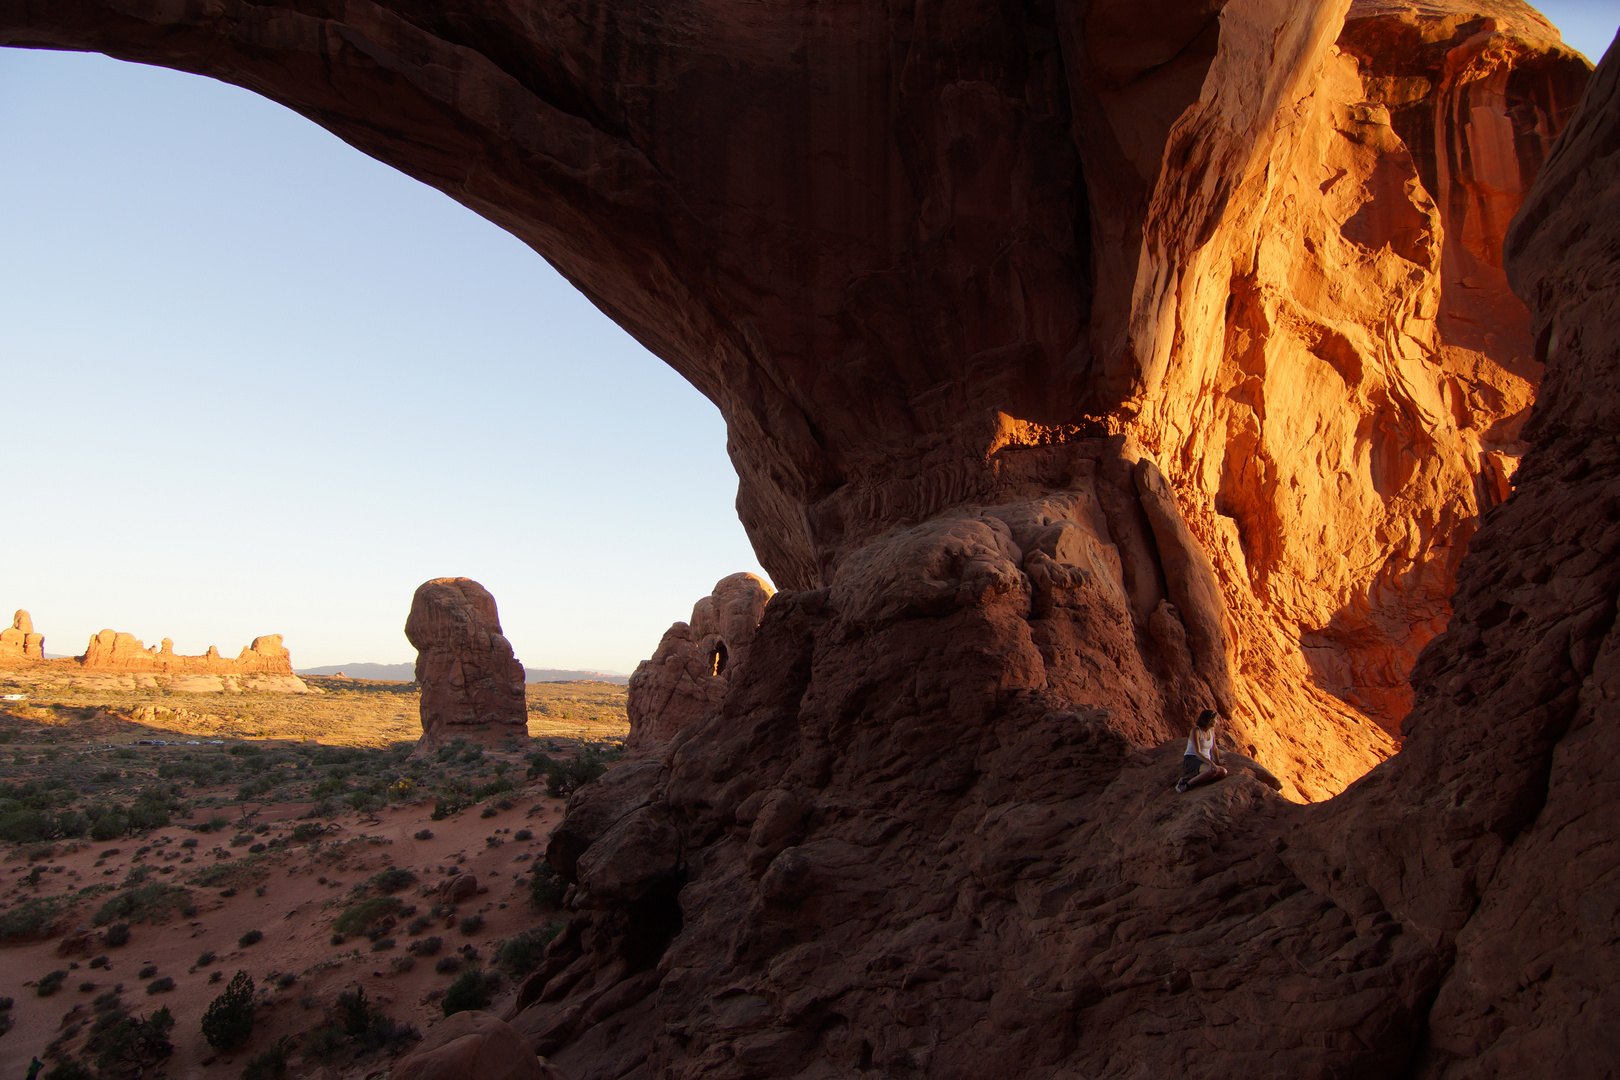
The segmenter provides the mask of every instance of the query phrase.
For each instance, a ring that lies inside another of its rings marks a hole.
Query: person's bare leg
[[[1198,776],[1192,779],[1188,784],[1189,789],[1205,785],[1224,778],[1228,775],[1228,770],[1221,766],[1207,765],[1200,771]]]

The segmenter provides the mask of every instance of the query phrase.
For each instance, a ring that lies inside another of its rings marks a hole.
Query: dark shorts
[[[1184,755],[1184,779],[1190,779],[1196,777],[1201,771],[1205,763],[1198,755]]]

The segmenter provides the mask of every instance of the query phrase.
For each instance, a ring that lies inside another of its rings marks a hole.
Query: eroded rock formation
[[[744,525],[778,586],[715,711],[681,726],[660,755],[624,764],[577,794],[549,850],[577,913],[519,999],[511,1022],[577,1077],[843,1075],[1325,1076],[1614,1071],[1603,1015],[1615,965],[1611,801],[1596,780],[1612,755],[1605,652],[1613,618],[1609,353],[1588,317],[1612,293],[1613,217],[1604,218],[1612,69],[1550,159],[1588,69],[1531,9],[1509,0],[1329,3],[759,5],[512,5],[106,0],[51,6],[0,0],[0,42],[85,49],[212,74],[267,94],[514,231],[712,399],[726,415]],[[1278,774],[1286,799],[1248,773],[1176,799],[1174,730],[1200,701],[1228,712],[1235,746]],[[1498,240],[1545,158],[1521,223],[1519,277],[1547,326],[1537,333],[1502,287]],[[1336,799],[1317,806],[1394,749],[1407,669],[1427,641],[1403,751]],[[1551,367],[1533,425],[1522,426],[1544,359]],[[1546,866],[1583,862],[1549,889]]]
[[[661,761],[626,765],[576,795],[552,845],[553,864],[576,879],[577,917],[521,995],[514,1021],[563,1067],[591,1075],[770,1075],[1611,1076],[1620,1065],[1607,1020],[1620,992],[1620,874],[1612,774],[1620,764],[1620,331],[1611,315],[1620,299],[1620,50],[1613,49],[1532,192],[1507,243],[1515,284],[1533,304],[1538,352],[1547,366],[1511,499],[1489,511],[1460,567],[1455,616],[1419,662],[1403,751],[1331,803],[1291,805],[1243,775],[1181,798],[1166,797],[1180,747],[1141,751],[1102,712],[1063,710],[1005,682],[1021,665],[985,648],[1010,636],[995,627],[995,605],[969,599],[945,615],[958,653],[895,655],[922,621],[899,612],[864,626],[837,587],[773,599],[736,690]]]
[[[19,609],[16,613],[11,627],[0,630],[0,663],[15,661],[43,660],[43,635],[34,633],[31,617],[27,611]]]
[[[953,511],[1057,494],[1010,462],[1079,438],[1127,433],[1155,458],[1187,527],[1211,562],[1231,620],[1232,726],[1300,795],[1329,795],[1394,746],[1366,717],[1393,733],[1408,698],[1403,677],[1421,645],[1444,625],[1455,566],[1482,502],[1505,492],[1535,377],[1522,310],[1503,288],[1492,243],[1574,100],[1587,68],[1531,9],[1509,0],[1413,7],[1366,1],[1292,6],[1268,0],[1141,7],[1104,0],[1040,9],[979,2],[744,13],[723,0],[690,3],[676,20],[648,8],[515,6],[501,17],[454,0],[317,7],[231,0],[209,5],[95,1],[53,8],[0,0],[0,43],[89,49],[210,74],[267,94],[498,222],[537,248],[604,309],[713,399],[728,419],[740,514],[773,581],[791,591],[831,586],[846,559],[879,536]]]
[[[524,671],[502,631],[494,597],[477,582],[466,578],[439,578],[424,583],[415,592],[405,627],[406,637],[418,651],[414,675],[420,689],[420,710],[423,732],[419,745],[427,750],[456,737],[499,741],[511,733],[527,737],[527,713]]]
[[[626,706],[630,727],[625,749],[637,756],[662,748],[681,728],[714,712],[728,687],[731,672],[745,660],[767,602],[775,590],[754,574],[733,574],[719,581],[711,594],[695,603],[690,622],[676,622],[666,631],[652,657],[638,665],[629,682]]]
[[[222,657],[216,646],[210,646],[205,654],[198,656],[179,655],[174,652],[172,639],[164,638],[159,646],[147,647],[131,634],[104,629],[89,639],[85,652],[79,659],[85,669],[172,674],[293,675],[289,651],[282,644],[282,635],[268,635],[257,637],[234,658]]]

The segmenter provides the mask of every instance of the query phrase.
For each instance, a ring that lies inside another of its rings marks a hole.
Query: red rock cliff
[[[1542,1062],[1576,1075],[1614,1066],[1588,997],[1614,982],[1607,803],[1560,746],[1605,754],[1600,662],[1611,620],[1601,359],[1579,351],[1587,296],[1602,299],[1613,249],[1579,248],[1574,226],[1542,336],[1502,289],[1498,240],[1543,160],[1571,186],[1613,147],[1598,136],[1548,157],[1588,71],[1529,8],[1502,0],[1413,4],[943,2],[884,5],[316,3],[0,0],[0,42],[102,51],[222,77],[274,97],[514,231],[719,405],[727,420],[741,516],[778,592],[715,712],[683,727],[662,756],[621,766],[578,794],[551,845],[577,913],[521,996],[514,1023],[571,1075],[952,1075],[1458,1075]],[[1244,773],[1180,801],[1167,795],[1187,717],[1208,704],[1227,714],[1233,747],[1265,762],[1294,799],[1331,796],[1394,749],[1407,669],[1426,642],[1404,751],[1335,801],[1303,808]],[[1558,379],[1563,357],[1599,380],[1592,400],[1542,396],[1535,426],[1521,426],[1544,360]],[[1537,872],[1578,851],[1591,865],[1549,891]]]

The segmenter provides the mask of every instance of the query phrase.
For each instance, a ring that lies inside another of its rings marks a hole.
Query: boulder
[[[567,1080],[562,1072],[534,1054],[523,1035],[508,1024],[484,1011],[470,1010],[456,1013],[430,1028],[419,1044],[395,1064],[390,1073],[392,1080]]]
[[[461,903],[479,893],[479,883],[476,875],[472,873],[463,873],[447,879],[439,886],[438,893],[442,903]]]
[[[696,602],[689,622],[675,622],[663,637],[651,658],[640,663],[630,679],[626,704],[630,727],[625,749],[634,756],[660,749],[683,727],[713,712],[723,697],[730,680],[746,659],[761,617],[774,590],[755,574],[737,573],[720,580],[710,595]]]
[[[459,736],[496,742],[510,734],[527,737],[527,713],[524,671],[502,631],[494,598],[478,582],[465,578],[439,578],[424,583],[415,592],[405,628],[406,637],[418,651],[414,674],[420,689],[420,711],[423,733],[418,746],[427,750]]]

